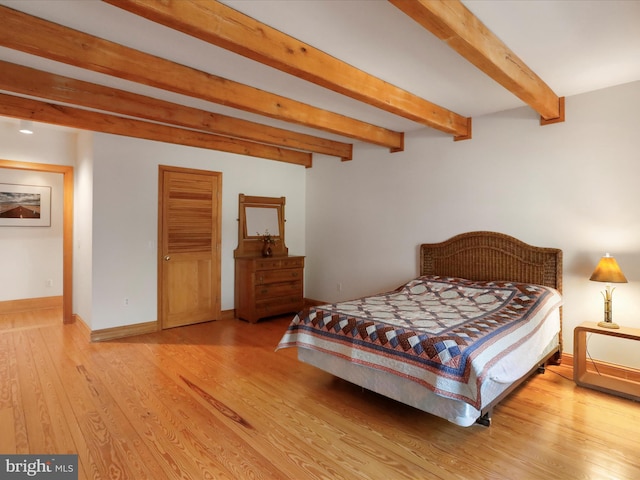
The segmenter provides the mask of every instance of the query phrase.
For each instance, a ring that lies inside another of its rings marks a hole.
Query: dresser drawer
[[[255,296],[256,300],[260,300],[278,297],[295,295],[299,298],[301,298],[303,294],[303,285],[302,281],[297,281],[293,282],[286,282],[266,284],[256,286]]]
[[[256,311],[259,317],[263,317],[275,315],[283,313],[296,313],[304,308],[304,303],[302,298],[294,296],[288,296],[286,297],[280,297],[256,302]]]
[[[300,257],[296,258],[284,258],[280,260],[282,269],[283,268],[303,268],[304,266],[304,258]]]
[[[281,267],[281,260],[277,258],[266,258],[264,259],[255,260],[255,269],[258,270],[272,269],[276,269]]]
[[[287,257],[279,258],[270,258],[260,259],[255,261],[255,269],[258,270],[276,269],[283,268],[300,268],[304,267],[304,258],[300,257],[291,258]]]
[[[268,284],[273,283],[294,281],[303,279],[303,269],[299,268],[288,268],[290,269],[269,270],[257,271],[255,274],[255,281],[256,285]]]

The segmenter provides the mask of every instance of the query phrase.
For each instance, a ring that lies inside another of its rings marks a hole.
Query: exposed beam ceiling
[[[546,121],[563,118],[560,99],[547,84],[460,2],[451,0],[387,0],[432,33],[445,42],[462,56],[530,106]]]
[[[144,0],[102,0],[131,12],[234,52],[368,104],[460,138],[470,138],[470,119],[439,106],[407,91],[394,86],[317,49],[216,1],[207,2],[186,0],[170,1]]]
[[[112,42],[4,7],[0,7],[3,27],[0,31],[0,45],[6,47],[82,68],[178,93],[229,106],[242,110],[303,125],[397,150],[403,149],[403,134],[389,130],[271,93],[192,68]]]
[[[34,119],[34,121],[59,125],[75,128],[163,142],[197,147],[251,156],[311,167],[312,158],[310,153],[284,149],[273,146],[222,136],[131,119],[57,104],[53,104],[32,99],[8,95],[0,93],[0,115],[9,117]]]
[[[0,60],[0,89],[23,95],[42,98],[53,101],[72,104],[88,108],[182,127],[282,147],[335,156],[345,160],[352,159],[352,145],[345,143],[281,129],[173,103],[125,91],[78,80],[6,62]]]
[[[611,0],[540,2],[536,1],[410,0],[369,1],[289,0],[125,0],[33,2],[18,0],[0,0],[0,89],[3,115],[93,130],[228,151],[310,166],[312,153],[351,160],[354,142],[363,142],[394,151],[404,150],[404,132],[419,132],[427,125],[436,131],[426,134],[463,140],[471,137],[471,116],[492,114],[527,104],[540,115],[542,125],[564,120],[564,98],[557,95],[541,78],[569,96],[640,79],[640,67],[633,60],[640,49],[640,34],[634,22],[640,13],[640,3]],[[604,32],[594,41],[591,31]],[[604,16],[612,20],[602,25]]]

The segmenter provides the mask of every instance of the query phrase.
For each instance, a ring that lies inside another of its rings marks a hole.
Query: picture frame
[[[42,186],[0,183],[0,227],[51,227],[51,186]]]

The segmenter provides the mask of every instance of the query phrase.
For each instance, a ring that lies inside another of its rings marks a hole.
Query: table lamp
[[[590,278],[591,281],[605,282],[607,284],[604,292],[601,292],[604,298],[604,320],[597,324],[601,327],[614,329],[621,328],[616,323],[612,322],[612,293],[615,288],[611,288],[611,283],[627,283],[627,280],[615,259],[607,252],[600,260]]]

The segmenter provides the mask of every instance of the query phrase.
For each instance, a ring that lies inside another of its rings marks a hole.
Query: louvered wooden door
[[[220,245],[221,211],[220,196],[222,173],[161,166],[159,172],[159,269],[158,307],[161,327],[164,329],[219,319],[221,310],[220,301],[221,288],[220,281]]]

